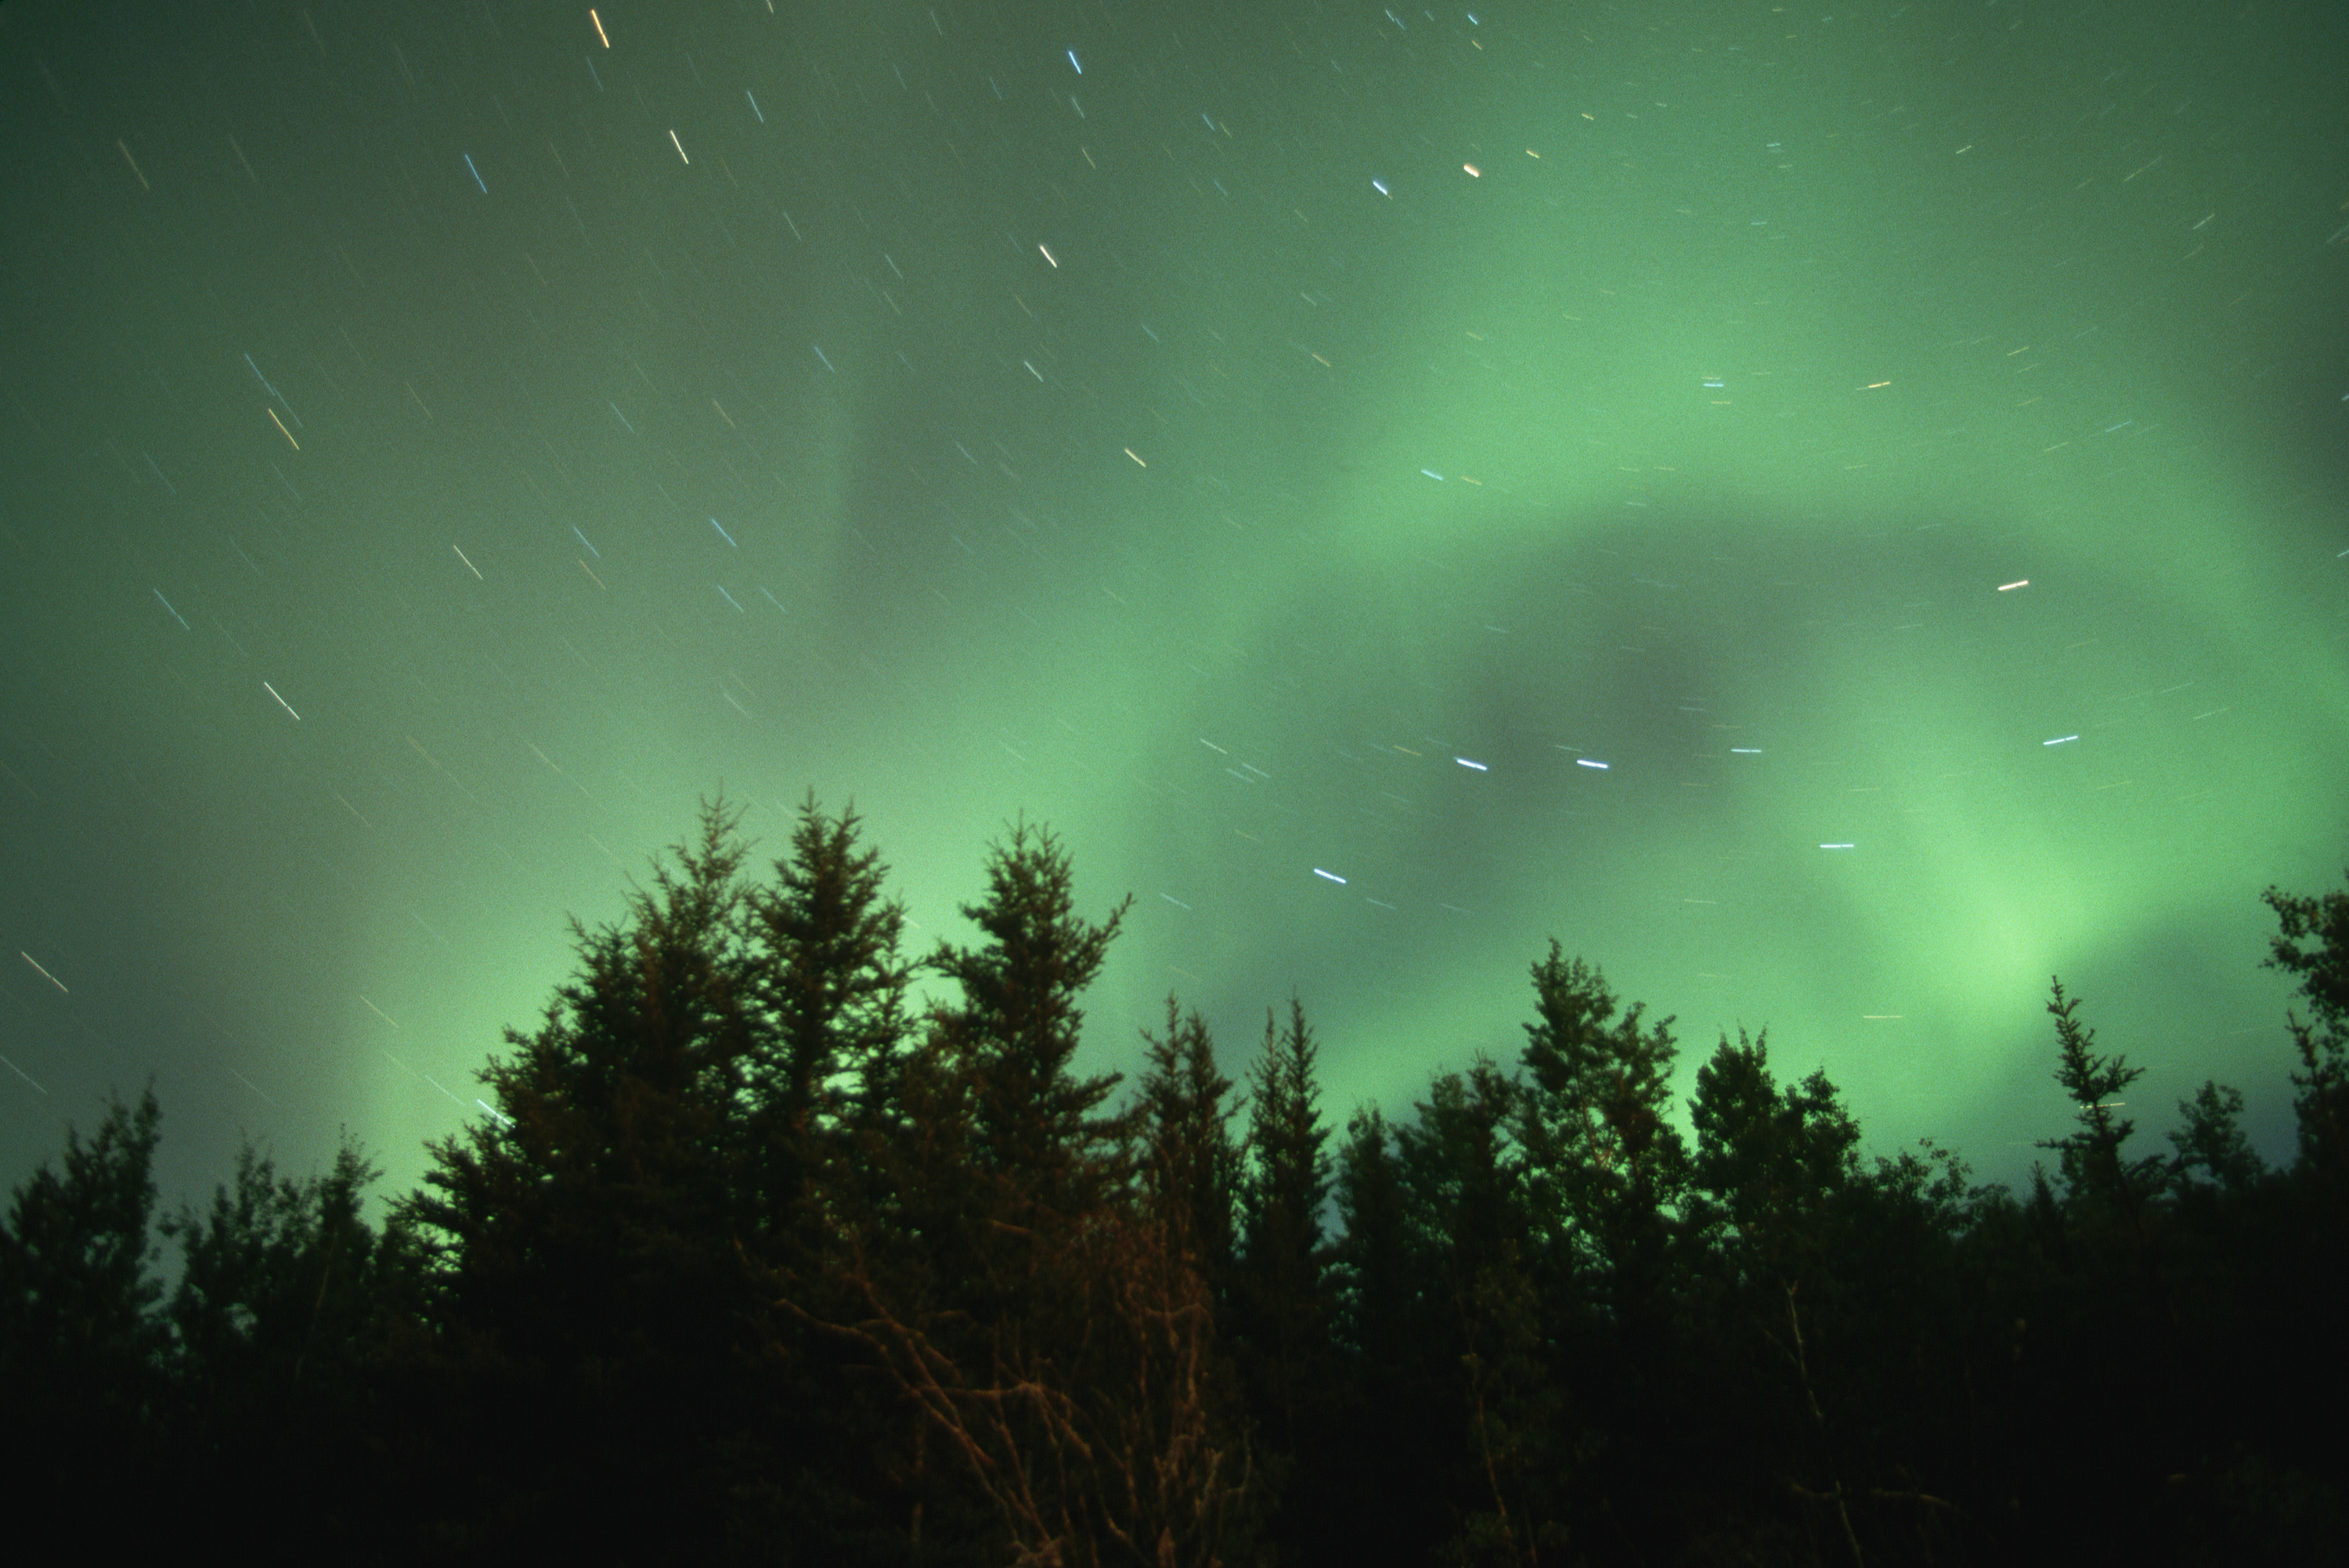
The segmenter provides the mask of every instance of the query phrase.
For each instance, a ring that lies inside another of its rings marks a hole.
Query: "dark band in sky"
[[[1763,1027],[1790,1069],[1825,1064],[1882,1147],[1933,1133],[2008,1176],[2062,1115],[2042,1001],[2059,972],[2163,1108],[2209,1076],[2244,1084],[2262,1145],[2283,1147],[2287,1055],[2260,889],[2328,887],[2342,866],[2349,731],[2349,253],[2337,6],[2278,5],[2248,25],[2186,4],[1381,7],[1376,4],[356,5],[217,11],[14,4],[0,27],[0,944],[26,960],[0,981],[0,1128],[15,1180],[103,1092],[154,1076],[171,1119],[165,1183],[213,1179],[247,1128],[303,1170],[349,1124],[404,1186],[426,1139],[480,1114],[471,1078],[508,1024],[531,1027],[568,965],[564,915],[596,923],[721,786],[776,854],[802,792],[862,812],[926,946],[978,892],[984,845],[1021,812],[1062,835],[1092,914],[1138,895],[1089,1011],[1088,1070],[1127,1067],[1169,989],[1242,1048],[1293,989],[1315,1015],[1330,1108],[1404,1103],[1437,1068],[1518,1051],[1530,964],[1554,934],[1707,1050],[1718,1028]]]

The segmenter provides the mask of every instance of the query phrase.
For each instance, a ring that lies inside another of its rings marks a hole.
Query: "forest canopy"
[[[734,809],[713,803],[608,926],[573,926],[574,972],[480,1073],[491,1115],[431,1145],[423,1184],[367,1218],[376,1166],[347,1142],[326,1172],[295,1180],[251,1143],[207,1205],[156,1214],[157,1098],[116,1103],[16,1191],[0,1231],[0,1367],[9,1488],[51,1511],[81,1507],[181,1548],[191,1525],[359,1561],[541,1559],[1024,1564],[2336,1562],[2349,1547],[2341,1407],[2349,1169],[2349,893],[2263,893],[2279,923],[2265,961],[2299,985],[2288,1019],[2298,1149],[2271,1169],[2245,1138],[2240,1088],[2205,1081],[2160,1141],[2139,1133],[2127,1054],[2098,1042],[2090,1003],[2050,981],[2049,1070],[2073,1106],[2022,1191],[1978,1181],[1956,1151],[1932,1145],[1872,1157],[1837,1086],[1759,1035],[1714,1041],[1674,1105],[1682,1038],[1554,939],[1533,963],[1522,1052],[1436,1076],[1408,1109],[1331,1111],[1305,998],[1273,999],[1261,1037],[1235,1057],[1173,995],[1134,1080],[1078,1072],[1087,992],[1109,960],[1127,906],[1080,909],[1068,850],[1049,830],[1018,822],[986,853],[971,943],[913,951],[879,851],[810,797],[782,856],[757,872]]]

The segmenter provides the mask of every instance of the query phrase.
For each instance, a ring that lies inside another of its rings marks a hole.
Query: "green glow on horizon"
[[[2007,1177],[2063,1115],[2041,1002],[2057,972],[2163,1108],[2212,1074],[2245,1088],[2265,1148],[2282,1150],[2287,1062],[2260,889],[2320,890],[2340,872],[2349,680],[2341,603],[2338,173],[2298,127],[2338,119],[2332,73],[2184,7],[2023,18],[1857,12],[1831,25],[1727,7],[1640,25],[1498,10],[1477,27],[1209,6],[1176,52],[1143,19],[1087,19],[1081,111],[1050,73],[1075,21],[889,5],[792,31],[761,14],[680,7],[574,78],[567,19],[427,45],[390,15],[330,24],[336,101],[285,100],[233,22],[192,41],[224,73],[214,108],[191,99],[177,35],[99,38],[67,7],[12,10],[68,91],[16,95],[20,146],[141,147],[151,191],[33,161],[11,179],[19,387],[7,573],[34,656],[0,758],[36,795],[0,883],[38,889],[18,923],[92,976],[88,1011],[5,1015],[67,1094],[165,1063],[165,1110],[215,1151],[241,1122],[282,1130],[295,1167],[347,1120],[402,1185],[473,1096],[472,1071],[567,974],[564,915],[598,923],[720,786],[772,855],[803,792],[861,810],[928,950],[978,891],[984,847],[1019,812],[1061,833],[1089,914],[1137,900],[1089,1013],[1093,1061],[1129,1069],[1168,989],[1206,1012],[1232,1065],[1294,986],[1323,1037],[1328,1109],[1405,1108],[1438,1067],[1519,1048],[1529,965],[1552,934],[1680,1026],[1688,1074],[1723,1028],[1765,1026],[1787,1071],[1825,1063],[1878,1149],[1930,1133]],[[300,452],[262,429],[246,352],[300,407]],[[76,94],[116,79],[153,120],[101,126]],[[298,695],[300,730],[246,702],[264,677]],[[354,72],[405,39],[421,85]],[[152,923],[151,962],[119,942],[128,909]],[[152,615],[158,583],[194,629]]]

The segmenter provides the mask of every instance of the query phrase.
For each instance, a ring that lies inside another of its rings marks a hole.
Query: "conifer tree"
[[[181,1252],[180,1277],[167,1305],[174,1342],[168,1360],[174,1463],[184,1495],[192,1501],[217,1495],[260,1470],[271,1476],[282,1501],[244,1525],[245,1539],[265,1553],[326,1550],[338,1556],[372,1556],[385,1546],[382,1512],[395,1489],[381,1474],[385,1435],[380,1429],[393,1337],[415,1319],[420,1280],[412,1239],[398,1222],[379,1233],[362,1212],[367,1191],[380,1172],[347,1137],[326,1171],[297,1181],[278,1174],[274,1161],[247,1139],[231,1182],[220,1185],[202,1212],[186,1204],[161,1226]]]
[[[989,856],[988,897],[964,912],[991,940],[978,949],[942,944],[930,963],[960,985],[960,1004],[940,1006],[896,1081],[906,1113],[874,1145],[884,1166],[878,1206],[848,1210],[835,1279],[847,1311],[827,1318],[798,1306],[809,1325],[852,1346],[909,1414],[909,1545],[936,1536],[931,1505],[957,1511],[962,1540],[1026,1561],[1081,1567],[1118,1559],[1205,1567],[1220,1560],[1249,1490],[1247,1453],[1215,1336],[1214,1303],[1199,1269],[1220,1204],[1227,1236],[1232,1162],[1220,1078],[1204,1024],[1173,1012],[1140,1103],[1121,1113],[1097,1114],[1117,1078],[1075,1077],[1082,990],[1093,978],[1130,899],[1098,927],[1075,915],[1070,862],[1050,834],[1020,827]]]
[[[784,1254],[773,1261],[804,1267],[804,1252],[818,1243],[808,1190],[828,1158],[850,1176],[866,1166],[852,1145],[859,1130],[878,1133],[905,1110],[895,1087],[911,1026],[905,1005],[912,967],[899,956],[905,917],[902,904],[883,895],[886,869],[877,850],[859,848],[860,821],[852,807],[834,819],[822,813],[812,792],[799,809],[789,856],[774,862],[774,882],[747,893],[757,1005],[762,1013],[743,1069],[750,1106],[745,1134],[752,1161],[758,1228]]]
[[[1520,1120],[1521,1084],[1480,1056],[1466,1071],[1436,1078],[1413,1121],[1397,1129],[1397,1153],[1413,1230],[1420,1239],[1431,1303],[1426,1320],[1437,1362],[1455,1369],[1445,1381],[1454,1438],[1443,1455],[1450,1501],[1458,1517],[1448,1555],[1458,1563],[1537,1563],[1543,1545],[1563,1544],[1553,1483],[1562,1479],[1551,1439],[1562,1400],[1544,1351],[1543,1305],[1528,1267],[1530,1232],[1525,1163],[1512,1136]]]
[[[1211,1034],[1197,1012],[1182,1013],[1170,995],[1164,1036],[1144,1033],[1147,1063],[1135,1105],[1140,1189],[1112,1228],[1121,1242],[1107,1259],[1117,1317],[1129,1336],[1098,1405],[1102,1426],[1115,1436],[1111,1469],[1122,1474],[1145,1460],[1160,1474],[1163,1502],[1135,1511],[1134,1524],[1118,1529],[1136,1540],[1163,1538],[1182,1555],[1238,1547],[1253,1524],[1253,1509],[1241,1511],[1256,1470],[1237,1374],[1222,1324],[1233,1274],[1235,1204],[1240,1179],[1240,1151],[1230,1131],[1232,1082],[1216,1068]]]
[[[1074,913],[1073,877],[1068,856],[1050,831],[1017,823],[1008,842],[989,853],[985,900],[961,910],[989,939],[976,949],[941,942],[929,966],[957,985],[961,1000],[937,1010],[933,1020],[946,1055],[967,1076],[973,1097],[973,1152],[1001,1205],[999,1219],[1030,1224],[1041,1217],[1075,1218],[1103,1197],[1123,1122],[1095,1114],[1120,1081],[1116,1074],[1080,1078],[1071,1070],[1084,1016],[1078,1000],[1095,977],[1132,901],[1130,895],[1098,926]]]
[[[1522,1256],[1528,1225],[1524,1168],[1511,1141],[1519,1109],[1519,1085],[1481,1056],[1465,1074],[1447,1073],[1433,1080],[1413,1119],[1396,1128],[1396,1146],[1407,1201],[1416,1233],[1439,1245],[1437,1256],[1444,1289],[1457,1312],[1481,1271]]]
[[[1430,1258],[1413,1223],[1393,1126],[1371,1105],[1351,1115],[1335,1162],[1334,1197],[1340,1233],[1331,1253],[1334,1355],[1324,1446],[1313,1454],[1304,1495],[1308,1562],[1422,1561],[1443,1542],[1451,1523],[1443,1480],[1460,1454],[1458,1405],[1452,1397],[1461,1367],[1437,1337],[1425,1294]]]
[[[1350,1352],[1368,1367],[1401,1369],[1416,1329],[1420,1274],[1392,1128],[1374,1105],[1359,1110],[1350,1119],[1338,1160],[1334,1191],[1340,1233],[1332,1259],[1337,1286],[1337,1324]]]
[[[1139,1085],[1140,1135],[1144,1143],[1138,1159],[1145,1211],[1168,1221],[1194,1252],[1194,1264],[1211,1292],[1220,1297],[1228,1286],[1233,1268],[1235,1206],[1240,1183],[1240,1153],[1230,1131],[1231,1107],[1226,1101],[1235,1084],[1218,1071],[1210,1031],[1195,1010],[1185,1015],[1170,995],[1164,1036],[1143,1030],[1146,1067]]]
[[[566,1342],[571,1354],[609,1355],[655,1326],[641,1315],[654,1299],[676,1300],[686,1279],[706,1284],[720,1245],[730,1257],[739,1132],[731,1124],[753,1054],[750,973],[741,926],[743,849],[734,836],[740,812],[716,803],[704,808],[697,839],[655,870],[653,889],[631,894],[625,921],[592,933],[573,923],[581,971],[562,987],[535,1034],[507,1033],[513,1057],[492,1059],[481,1076],[497,1099],[492,1118],[429,1146],[435,1164],[404,1210],[440,1239],[458,1318],[488,1334],[513,1333],[543,1354]]]
[[[2054,1174],[2033,1163],[2030,1195],[2016,1214],[2003,1202],[1988,1206],[1968,1243],[1969,1265],[1990,1274],[1985,1291],[2001,1307],[1991,1329],[2008,1348],[2002,1400],[2013,1452],[2005,1515],[2057,1554],[2142,1554],[2104,1542],[2147,1532],[2147,1509],[2169,1476],[2186,1473],[2204,1438],[2167,1417],[2189,1389],[2169,1388],[2142,1369],[2170,1370],[2179,1346],[2179,1321],[2162,1264],[2173,1239],[2159,1192],[2168,1178],[2164,1159],[2127,1152],[2136,1127],[2125,1097],[2145,1070],[2097,1047],[2095,1031],[2079,1018],[2082,1003],[2054,981],[2045,1008],[2055,1022],[2058,1049],[2054,1076],[2074,1108],[2074,1130],[2038,1144],[2058,1155]],[[2107,1504],[2093,1511],[2081,1507],[2084,1493]]]
[[[1723,1035],[1713,1057],[1699,1071],[1692,1111],[1698,1143],[1691,1164],[1690,1228],[1703,1237],[1724,1265],[1723,1308],[1742,1316],[1754,1339],[1733,1336],[1712,1375],[1725,1380],[1738,1362],[1767,1346],[1773,1374],[1755,1381],[1781,1386],[1787,1398],[1765,1401],[1782,1418],[1773,1421],[1755,1412],[1739,1438],[1754,1448],[1818,1456],[1828,1485],[1817,1491],[1794,1480],[1798,1494],[1824,1501],[1854,1555],[1859,1553],[1837,1428],[1848,1413],[1848,1401],[1822,1392],[1827,1378],[1813,1352],[1824,1337],[1847,1359],[1851,1352],[1843,1336],[1820,1333],[1823,1305],[1831,1329],[1839,1328],[1853,1283],[1840,1276],[1854,1260],[1838,1255],[1837,1212],[1859,1179],[1857,1151],[1860,1133],[1822,1070],[1781,1089],[1768,1066],[1766,1041],[1742,1032],[1735,1045]]]
[[[433,1141],[425,1187],[395,1207],[431,1244],[445,1349],[464,1366],[471,1418],[447,1455],[449,1491],[465,1486],[462,1441],[509,1452],[525,1503],[492,1496],[454,1504],[494,1518],[486,1541],[518,1549],[523,1538],[635,1556],[692,1551],[723,1532],[725,1481],[712,1453],[740,1422],[734,1358],[755,1299],[734,1243],[745,1228],[743,1104],[757,1019],[743,912],[739,812],[718,801],[704,806],[696,836],[655,868],[651,888],[631,893],[623,921],[591,933],[573,923],[580,965],[533,1034],[507,1033],[514,1056],[492,1059],[482,1074],[497,1109],[463,1136]]]
[[[2248,1191],[2266,1171],[2240,1124],[2245,1101],[2240,1090],[2207,1079],[2194,1097],[2178,1102],[2180,1125],[2168,1135],[2176,1152],[2171,1161],[2171,1180],[2184,1186],[2205,1181],[2230,1198]]]
[[[150,1222],[157,1196],[152,1169],[161,1115],[150,1083],[132,1107],[111,1096],[98,1130],[87,1141],[70,1127],[57,1168],[45,1161],[15,1193],[0,1233],[0,1461],[10,1480],[52,1509],[82,1509],[150,1483],[147,1462],[160,1436],[158,1359],[165,1344]]]
[[[1324,1375],[1329,1308],[1322,1215],[1331,1189],[1331,1161],[1326,1147],[1330,1132],[1319,1117],[1315,1039],[1300,1000],[1293,996],[1287,1024],[1278,1026],[1268,1009],[1263,1050],[1252,1068],[1247,1172],[1240,1186],[1240,1259],[1232,1315],[1254,1406],[1276,1449],[1293,1454],[1298,1444],[1299,1399],[1308,1385]]]
[[[1587,1279],[1591,1294],[1618,1326],[1654,1321],[1668,1237],[1667,1219],[1685,1183],[1686,1150],[1677,1130],[1666,1119],[1676,1047],[1669,1017],[1643,1026],[1644,1004],[1634,1003],[1618,1016],[1618,1001],[1599,970],[1578,958],[1568,961],[1553,938],[1547,956],[1532,966],[1537,1019],[1526,1025],[1526,1073],[1517,1134],[1525,1151],[1537,1234],[1547,1253]]]
[[[126,1377],[145,1363],[159,1339],[152,1310],[162,1292],[151,1271],[156,1250],[150,1235],[156,1194],[151,1165],[161,1117],[150,1083],[133,1107],[111,1098],[98,1130],[87,1141],[69,1127],[59,1171],[46,1162],[16,1191],[0,1241],[0,1365],[12,1378],[69,1368],[77,1375]]]
[[[920,1504],[893,1470],[906,1426],[901,1418],[864,1397],[870,1388],[837,1338],[811,1330],[807,1316],[832,1317],[851,1310],[838,1292],[838,1252],[844,1235],[882,1236],[889,1146],[913,1111],[903,1085],[912,1026],[906,1002],[912,970],[901,953],[905,912],[885,891],[887,870],[877,850],[864,847],[854,807],[827,816],[810,792],[798,809],[788,851],[744,897],[755,1025],[744,1066],[740,1257],[759,1293],[748,1426],[737,1455],[744,1473],[735,1486],[750,1530],[788,1532],[814,1554],[843,1557]]]
[[[381,1239],[361,1212],[367,1190],[381,1171],[347,1138],[327,1173],[298,1181],[278,1175],[273,1160],[249,1139],[241,1147],[233,1182],[220,1185],[204,1212],[185,1205],[160,1226],[182,1253],[180,1277],[167,1307],[174,1336],[174,1372],[200,1398],[199,1416],[210,1421],[253,1416],[275,1420],[305,1394],[347,1395],[382,1343],[388,1312],[396,1309],[397,1286],[386,1291],[378,1272],[392,1261],[378,1256]]]
[[[2326,1170],[2344,1225],[2349,1225],[2349,891],[2310,896],[2287,895],[2271,885],[2261,896],[2278,918],[2280,929],[2264,965],[2298,977],[2300,995],[2311,1009],[2309,1017],[2289,1015],[2287,1023],[2302,1067],[2292,1078],[2300,1092],[2295,1101],[2304,1157]]]
[[[2162,1163],[2158,1157],[2125,1158],[2121,1150],[2135,1130],[2135,1119],[2116,1114],[2127,1103],[2119,1099],[2145,1070],[2128,1066],[2125,1055],[2096,1052],[2094,1030],[2077,1020],[2078,997],[2067,997],[2057,979],[2046,1009],[2056,1020],[2060,1058],[2055,1077],[2075,1106],[2076,1131],[2040,1144],[2059,1152],[2059,1167],[2074,1201],[2121,1225],[2143,1245],[2147,1241],[2144,1208],[2158,1180]]]
[[[948,1450],[959,1450],[989,1510],[1014,1542],[1091,1539],[1084,1482],[1047,1484],[1031,1470],[1071,1441],[1077,1354],[1108,1275],[1093,1252],[1131,1174],[1126,1157],[1133,1118],[1102,1109],[1121,1080],[1116,1074],[1081,1078],[1071,1070],[1083,1021],[1081,996],[1099,973],[1131,898],[1096,926],[1075,913],[1072,864],[1054,834],[1016,821],[1007,841],[988,850],[985,897],[960,909],[988,939],[976,948],[940,942],[927,965],[957,985],[957,999],[933,1006],[924,1041],[907,1062],[902,1087],[911,1112],[885,1157],[894,1169],[889,1205],[899,1227],[894,1254],[877,1254],[854,1287],[887,1334],[865,1339]],[[993,1392],[1017,1383],[1037,1391],[1026,1404],[1009,1409]]]
[[[1692,1186],[1708,1201],[1708,1214],[1744,1274],[1758,1278],[1773,1293],[1800,1278],[1812,1254],[1826,1241],[1820,1231],[1827,1206],[1857,1177],[1858,1130],[1822,1070],[1781,1090],[1768,1067],[1766,1036],[1754,1039],[1742,1031],[1734,1046],[1723,1036],[1713,1057],[1699,1069],[1692,1109],[1697,1145],[1691,1165]]]

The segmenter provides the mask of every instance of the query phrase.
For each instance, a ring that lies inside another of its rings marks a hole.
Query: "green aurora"
[[[0,472],[0,1122],[14,1181],[106,1089],[155,1076],[166,1112],[165,1190],[213,1181],[247,1129],[303,1170],[348,1125],[404,1187],[474,1102],[473,1070],[568,973],[564,914],[596,923],[721,785],[772,856],[804,791],[862,813],[924,942],[959,934],[987,842],[1024,812],[1070,846],[1090,914],[1136,899],[1089,1014],[1091,1068],[1131,1068],[1168,990],[1206,1014],[1232,1067],[1293,988],[1323,1035],[1327,1104],[1405,1109],[1433,1071],[1521,1046],[1528,965],[1553,934],[1680,1027],[1689,1073],[1721,1029],[1764,1028],[1788,1070],[1825,1065],[1880,1149],[1930,1134],[2008,1178],[2065,1121],[2043,1000],[2059,972],[2107,1045],[2145,1065],[2148,1129],[2207,1075],[2240,1084],[2271,1156],[2289,1137],[2282,981],[2263,972],[2266,884],[2314,892],[2341,872],[2349,720],[2349,187],[2337,7],[1860,4],[1821,15],[1775,6],[1236,5],[347,5],[207,12],[24,4],[0,10],[5,458]]]

